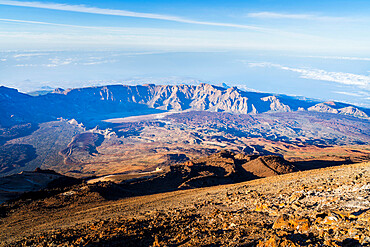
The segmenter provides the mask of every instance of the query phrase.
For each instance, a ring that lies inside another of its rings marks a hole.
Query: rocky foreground
[[[20,206],[15,207],[5,212],[0,219],[0,242],[2,246],[370,246],[370,163],[361,163],[281,175],[235,184],[171,192],[146,196],[114,200],[106,200],[99,191],[81,187],[76,191],[64,192],[51,198],[46,198]],[[104,184],[108,188],[111,184]]]

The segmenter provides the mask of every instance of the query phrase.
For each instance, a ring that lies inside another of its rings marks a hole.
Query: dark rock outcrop
[[[331,113],[335,114],[348,115],[356,117],[369,119],[369,115],[367,114],[362,110],[353,106],[341,103],[329,102],[325,102],[323,103],[319,103],[315,105],[308,108],[308,111],[313,111],[325,113]]]
[[[171,166],[169,171],[159,176],[143,180],[125,184],[124,187],[131,191],[142,191],[145,193],[154,193],[180,189],[197,188],[246,181],[254,179],[283,174],[297,171],[293,164],[278,156],[264,156],[237,154],[225,150],[218,153],[202,158]]]
[[[80,180],[62,175],[51,170],[45,170],[38,168],[33,171],[24,171],[18,174],[2,177],[0,181],[0,204],[8,200],[18,198],[16,197],[30,198],[33,200],[37,199],[42,193],[38,191],[48,188],[64,187],[73,185],[81,182]],[[44,196],[50,196],[47,192]],[[26,193],[32,193],[28,195]]]

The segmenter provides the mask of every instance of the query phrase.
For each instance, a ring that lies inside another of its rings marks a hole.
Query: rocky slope
[[[361,163],[275,176],[236,184],[171,192],[160,194],[122,199],[106,198],[106,194],[128,193],[115,188],[114,184],[104,184],[89,187],[85,186],[71,191],[62,191],[57,195],[26,203],[21,208],[13,204],[6,205],[11,209],[1,218],[0,229],[0,245],[5,246],[138,246],[293,246],[369,246],[370,242],[370,163]]]
[[[237,154],[225,150],[218,153],[205,157],[170,166],[168,171],[160,175],[138,180],[130,181],[123,181],[123,187],[128,191],[147,194],[182,189],[197,188],[201,187],[232,183],[250,180],[265,177],[273,176],[297,171],[296,167],[291,163],[278,156],[265,156]]]
[[[326,102],[322,103],[319,103],[307,109],[309,111],[313,111],[327,113],[339,114],[344,115],[348,115],[361,118],[369,118],[369,116],[363,111],[355,107],[344,104],[332,102]]]
[[[16,198],[27,192],[38,191],[57,184],[62,185],[63,187],[67,186],[72,183],[76,183],[79,181],[76,179],[67,177],[55,172],[51,170],[43,170],[38,168],[34,171],[26,171],[16,174],[8,176],[1,178],[0,183],[0,204],[8,200]]]
[[[104,136],[100,134],[88,132],[87,132],[85,133],[78,134],[73,137],[71,141],[66,148],[60,151],[60,155],[62,155],[65,159],[64,163],[66,164],[73,163],[73,160],[70,160],[73,154],[74,155],[92,155],[97,154],[96,146],[100,146],[104,139]]]
[[[163,170],[159,168],[155,171],[150,172],[134,173],[112,174],[106,176],[90,179],[86,179],[89,184],[98,183],[102,181],[111,181],[119,185],[120,189],[124,191],[130,191],[130,195],[142,195],[182,189],[197,188],[201,187],[232,183],[293,172],[297,170],[293,164],[285,160],[279,156],[265,156],[237,154],[225,150],[218,153],[202,158],[184,162],[180,161],[189,159],[184,155],[167,155],[161,158],[166,161],[162,163]],[[0,203],[6,200],[20,195],[25,192],[36,191],[47,188],[51,182],[56,183],[55,180],[63,180],[67,184],[59,183],[62,188],[66,187],[68,182],[82,183],[83,180],[74,179],[60,174],[50,170],[42,170],[38,168],[34,171],[24,171],[18,174],[2,177],[0,185]],[[88,134],[80,135],[72,141],[70,147],[63,152],[90,152],[94,147],[88,145],[97,141],[97,137],[90,133]],[[74,149],[73,146],[80,146]],[[174,165],[173,162],[180,163]]]

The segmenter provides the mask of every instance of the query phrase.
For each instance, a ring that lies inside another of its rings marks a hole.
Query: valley
[[[368,145],[370,128],[366,120],[345,116],[339,116],[332,114],[299,112],[287,113],[269,113],[254,115],[246,115],[200,111],[189,111],[156,116],[147,116],[145,120],[137,119],[133,117],[117,120],[113,123],[108,122],[105,129],[96,128],[88,129],[74,120],[62,120],[40,124],[39,129],[30,135],[10,140],[3,147],[9,147],[13,145],[31,145],[36,150],[32,160],[3,172],[4,176],[25,170],[33,170],[40,166],[44,169],[51,169],[64,174],[76,177],[90,176],[94,175],[101,176],[117,173],[153,170],[184,161],[184,158],[178,159],[173,155],[184,155],[185,159],[199,158],[225,149],[246,154],[267,155],[280,155],[291,161],[298,162],[321,160],[325,161],[350,163],[363,161],[369,159],[370,150]],[[15,152],[14,159],[18,157]]]

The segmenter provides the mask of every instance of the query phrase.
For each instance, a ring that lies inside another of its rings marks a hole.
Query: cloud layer
[[[299,73],[301,78],[317,80],[334,82],[342,84],[349,85],[357,86],[366,90],[370,90],[370,76],[354,74],[350,73],[338,72],[331,72],[319,69],[295,68],[279,65],[281,64],[276,64],[266,62],[262,63],[248,63],[249,67],[273,67],[285,70]]]
[[[250,13],[246,16],[253,18],[270,19],[284,19],[305,20],[326,21],[347,21],[351,19],[343,17],[322,16],[307,14],[290,14],[271,12],[256,12],[254,13]]]
[[[360,61],[370,61],[370,58],[366,57],[354,57],[338,56],[305,56],[303,57],[309,58],[313,58],[328,59],[343,60]]]

